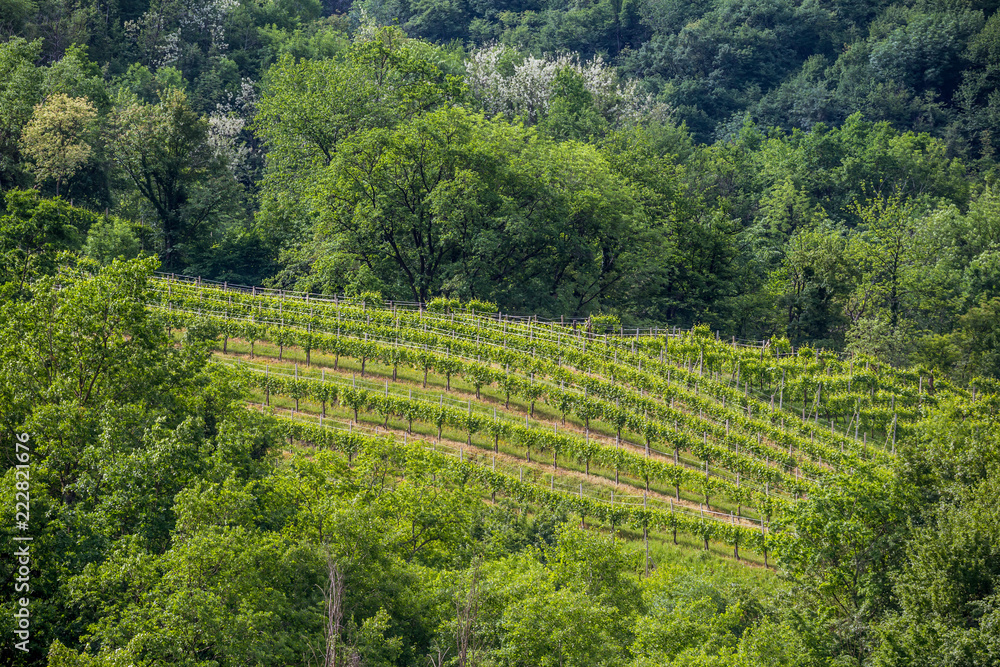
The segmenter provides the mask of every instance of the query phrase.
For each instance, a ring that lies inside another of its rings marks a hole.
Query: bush
[[[498,305],[493,302],[474,299],[468,302],[465,307],[466,311],[470,313],[494,313],[498,311]]]
[[[446,314],[448,313],[460,311],[461,307],[461,303],[459,299],[451,299],[441,296],[443,297],[436,297],[427,303],[427,308],[428,312],[442,313]]]
[[[588,331],[603,332],[609,329],[613,330],[618,329],[621,325],[619,317],[612,315],[591,315],[588,321]]]

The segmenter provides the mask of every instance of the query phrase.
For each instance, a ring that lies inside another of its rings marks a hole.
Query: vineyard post
[[[709,542],[708,531],[706,530],[703,534],[704,543],[705,547],[705,551],[710,551]],[[705,512],[704,508],[700,503],[700,508],[702,523],[703,528],[707,526],[705,522]]]
[[[779,394],[779,410],[783,409],[783,392],[785,384],[785,370],[786,369],[782,368],[782,376]]]
[[[226,325],[227,325],[224,331],[223,350],[223,354],[227,354],[227,349],[229,333],[228,325],[229,323],[229,311],[231,307],[232,299],[230,294],[228,300],[228,304],[225,313]]]
[[[737,494],[738,501],[737,510],[737,516],[741,517],[741,509],[742,505],[741,501],[742,497],[738,492]],[[740,474],[738,471],[736,474],[736,488],[739,489],[740,487]]]
[[[818,426],[818,415],[822,394],[822,382],[818,383],[816,401],[814,417],[814,423]]]
[[[557,470],[557,457],[558,449],[555,438],[553,440],[553,470]],[[557,434],[557,425],[553,423],[553,431],[554,435]]]
[[[614,488],[611,491],[611,502],[610,500],[611,508],[610,516],[611,522],[611,534],[612,540],[615,540],[616,536],[615,530],[616,526],[614,518]]]
[[[709,505],[709,496],[710,478],[709,465],[707,459],[705,462],[705,489],[704,487],[705,503],[706,507],[710,506]]]
[[[765,529],[764,522],[763,518],[759,521],[761,522],[762,542],[762,547],[764,558],[764,562],[765,568],[769,568],[768,561],[767,534]]]
[[[897,416],[895,411],[893,415],[892,434],[892,454],[895,455],[896,442],[897,420]]]
[[[674,514],[674,508],[673,501],[674,500],[670,499],[670,508],[671,522],[673,537],[673,542],[676,546],[678,544],[677,537],[677,531],[676,518]]]
[[[736,560],[739,561],[740,560],[739,553],[739,532],[737,529],[734,533],[734,555]],[[731,524],[735,526],[737,525],[736,520],[731,510]]]
[[[643,524],[643,533],[645,548],[645,576],[649,577],[650,561],[649,545],[648,536],[648,520],[644,511],[647,509],[647,496],[644,491],[643,498],[644,519]]]

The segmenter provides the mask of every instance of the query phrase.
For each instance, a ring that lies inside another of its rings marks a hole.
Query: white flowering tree
[[[665,118],[668,114],[665,105],[655,102],[652,97],[641,92],[636,80],[622,81],[600,56],[584,63],[575,55],[566,54],[537,57],[531,55],[523,56],[503,44],[492,44],[472,51],[466,63],[466,76],[470,89],[490,115],[503,114],[510,118],[519,117],[532,124],[536,123],[546,115],[553,101],[555,77],[561,70],[570,69],[579,74],[598,111],[612,123],[640,120],[647,117]]]
[[[253,169],[250,163],[256,158],[260,159],[260,147],[254,145],[249,141],[253,136],[249,129],[249,125],[256,111],[257,93],[253,81],[245,77],[241,82],[240,93],[236,95],[228,94],[225,102],[217,104],[215,111],[208,115],[208,127],[207,142],[217,157],[223,161],[238,181],[248,183],[254,179]]]

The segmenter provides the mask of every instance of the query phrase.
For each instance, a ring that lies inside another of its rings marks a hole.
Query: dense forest
[[[628,323],[699,323],[749,339],[785,335],[794,343],[871,353],[894,363],[921,364],[957,378],[996,374],[1000,277],[994,163],[1000,20],[990,2],[706,2],[481,3],[456,1],[329,3],[257,2],[72,4],[13,0],[3,5],[5,40],[0,55],[0,188],[27,188],[103,215],[94,232],[63,240],[93,258],[154,252],[170,272],[330,294],[376,292],[392,300],[425,301],[437,296],[495,301],[503,311],[564,315],[615,314]]]
[[[1000,429],[1000,230],[999,137],[1000,3],[989,0],[496,0],[0,0],[0,428],[3,438],[0,664],[69,667],[128,665],[696,665],[994,665],[1000,663]],[[30,578],[30,642],[17,649],[21,587]],[[474,448],[494,454],[490,473],[469,463]],[[15,495],[30,489],[30,521],[21,518]],[[649,516],[672,522],[650,539]],[[30,531],[30,567],[16,556]],[[164,276],[198,276],[194,287]]]

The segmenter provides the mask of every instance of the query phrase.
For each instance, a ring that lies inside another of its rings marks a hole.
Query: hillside
[[[606,525],[680,535],[736,557],[751,551],[766,560],[768,525],[833,473],[883,475],[894,458],[896,439],[906,437],[925,409],[948,399],[970,400],[968,392],[914,372],[899,371],[870,358],[793,348],[785,341],[724,341],[704,327],[693,330],[610,327],[597,319],[561,321],[474,311],[453,300],[430,304],[386,303],[225,285],[163,275],[154,282],[155,308],[166,312],[174,329],[205,328],[216,338],[216,361],[236,369],[252,391],[252,402],[283,417],[291,439],[347,451],[379,434],[459,458],[487,490],[599,520]]]
[[[0,499],[0,665],[244,667],[993,667],[1000,664],[1000,169],[1000,0],[0,0],[0,430],[4,435]]]
[[[98,263],[64,254],[52,275],[6,285],[0,312],[0,401],[17,443],[3,475],[5,544],[29,561],[0,561],[13,587],[2,601],[10,633],[24,632],[13,664],[90,665],[191,660],[206,655],[219,664],[314,664],[311,652],[322,648],[332,665],[497,664],[684,664],[818,665],[860,649],[867,658],[908,665],[929,623],[954,633],[934,645],[935,660],[961,642],[990,642],[991,628],[933,596],[945,586],[976,605],[990,596],[989,588],[963,589],[994,570],[998,384],[985,378],[960,388],[924,369],[903,370],[869,357],[792,346],[785,340],[741,341],[708,328],[627,327],[609,316],[552,319],[497,311],[491,303],[438,299],[425,304],[296,293],[156,273],[157,258]],[[870,633],[894,629],[900,641],[861,646]],[[930,622],[920,615],[929,604],[940,615]]]

